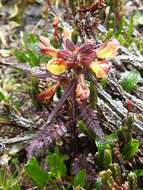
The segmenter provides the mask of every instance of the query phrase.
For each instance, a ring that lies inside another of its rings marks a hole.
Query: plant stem
[[[76,94],[77,80],[76,81],[74,87],[74,89],[72,95],[72,119],[73,133],[73,150],[74,158],[76,158],[78,149],[77,144],[77,133],[76,129],[77,123],[77,107],[76,98]]]

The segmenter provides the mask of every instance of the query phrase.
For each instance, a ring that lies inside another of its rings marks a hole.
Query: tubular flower
[[[96,61],[92,62],[92,65],[91,63],[90,67],[95,74],[96,74],[97,78],[105,78],[107,74],[111,67],[111,63],[109,63],[109,62],[105,60],[106,61]]]
[[[65,63],[62,59],[53,59],[49,61],[47,65],[47,70],[51,73],[57,75],[61,74],[65,72],[66,72],[67,68],[66,64]]]
[[[111,68],[112,64],[105,59],[113,58],[117,55],[119,46],[118,42],[116,40],[112,40],[112,41],[105,42],[105,43],[95,50],[96,54],[96,60],[91,63],[90,66],[89,66],[96,75],[97,78],[104,78],[108,75],[107,74]]]
[[[89,95],[90,95],[90,91],[86,82],[83,74],[80,74],[78,77],[77,85],[76,90],[76,94],[77,100],[78,102],[82,102],[88,99]]]
[[[40,39],[40,44],[39,46],[42,52],[52,58],[56,58],[56,60],[52,61],[51,61],[47,64],[51,66],[47,66],[47,70],[53,74],[60,74],[63,72],[58,71],[58,65],[60,71],[62,66],[62,68],[66,68],[67,70],[72,69],[78,66],[82,67],[84,66],[88,67],[92,62],[95,58],[96,54],[94,50],[94,46],[90,43],[85,43],[79,47],[76,47],[74,43],[70,40],[69,39],[65,39],[63,43],[63,49],[56,49],[53,47],[52,47],[47,38],[42,36]],[[55,65],[55,63],[57,63],[57,67],[55,72],[53,69],[56,67],[54,66],[52,70],[52,63]],[[64,72],[64,69],[63,70]]]
[[[97,57],[102,59],[113,58],[117,55],[118,50],[119,46],[119,42],[118,44],[117,40],[111,40],[113,41],[108,41],[106,42],[97,49],[96,50],[96,55]]]
[[[55,85],[51,86],[45,90],[38,94],[37,95],[36,97],[39,102],[46,103],[53,97],[57,89],[60,85],[60,83],[56,83]]]
[[[88,42],[84,43],[80,46],[76,45],[69,39],[64,39],[63,45],[63,49],[56,49],[50,44],[49,40],[45,37],[41,37],[40,40],[40,47],[41,51],[52,58],[54,59],[50,60],[47,66],[47,70],[51,73],[57,75],[61,74],[69,70],[78,68],[78,67],[82,68],[91,69],[95,73],[98,78],[104,78],[110,69],[111,65],[106,59],[112,58],[116,56],[118,49],[119,46],[116,40],[109,41],[100,46],[99,48],[95,49],[95,44],[91,43],[93,42]]]

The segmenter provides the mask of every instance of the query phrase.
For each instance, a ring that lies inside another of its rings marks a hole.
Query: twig
[[[143,104],[142,100],[138,99],[134,96],[124,91],[121,86],[118,82],[113,72],[110,72],[110,78],[109,76],[108,80],[110,84],[110,85],[114,87],[115,90],[116,88],[116,93],[117,91],[124,101],[125,100],[130,99],[132,102],[132,106],[136,108],[139,112],[143,113]]]
[[[10,144],[14,144],[26,141],[32,140],[36,135],[34,134],[29,134],[23,137],[19,137],[9,138],[11,139],[7,138],[8,139],[4,138],[0,138],[0,144],[9,145]]]
[[[102,89],[101,88],[97,88],[98,93],[100,98],[102,99],[109,104],[109,105],[112,109],[113,110],[116,112],[119,117],[121,117],[121,119],[124,119],[127,115],[127,110],[122,106],[124,105],[117,103],[114,99],[113,101],[109,94]],[[143,122],[137,119],[136,119],[134,123],[134,127],[142,131],[143,131]]]
[[[0,119],[0,125],[3,125],[1,126],[6,125],[15,125],[15,122],[11,121],[12,120]]]
[[[32,122],[28,120],[20,115],[20,116],[14,113],[10,113],[10,117],[13,121],[14,119],[14,122],[20,126],[24,127],[25,128],[36,128],[35,124]]]

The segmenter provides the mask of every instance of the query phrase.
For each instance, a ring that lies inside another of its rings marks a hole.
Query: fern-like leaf
[[[35,152],[42,148],[46,146],[48,147],[51,143],[57,140],[61,137],[67,132],[66,128],[63,124],[63,123],[59,124],[53,124],[49,126],[45,126],[43,129],[38,132],[37,136],[30,144],[26,149],[27,153],[27,156],[29,160]]]
[[[84,103],[80,105],[81,119],[83,119],[85,121],[86,125],[90,130],[94,132],[97,137],[102,141],[104,141],[104,134],[102,128],[101,129],[100,124],[98,120],[96,112],[91,108],[90,107],[90,106],[85,103]]]

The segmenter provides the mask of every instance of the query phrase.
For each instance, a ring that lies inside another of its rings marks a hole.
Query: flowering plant
[[[118,44],[116,40],[111,40],[104,43],[98,46],[94,42],[90,41],[85,42],[82,44],[78,43],[74,44],[69,34],[63,38],[62,49],[57,49],[53,47],[50,43],[50,41],[47,37],[41,36],[39,45],[41,52],[45,54],[51,58],[46,66],[47,70],[51,75],[59,77],[56,83],[51,80],[50,84],[48,88],[37,95],[37,99],[43,103],[47,103],[54,95],[59,87],[63,87],[64,91],[59,101],[50,114],[47,123],[50,123],[56,114],[61,108],[66,100],[70,95],[72,97],[73,117],[73,121],[75,121],[74,126],[76,126],[76,112],[77,106],[80,110],[82,119],[87,123],[87,127],[91,129],[100,139],[104,140],[104,134],[101,128],[94,109],[90,108],[89,104],[91,98],[90,93],[90,82],[89,75],[92,79],[94,74],[98,78],[105,78],[107,75],[111,67],[111,63],[107,60],[115,57],[117,53],[118,49]]]
[[[40,39],[40,44],[39,46],[41,50],[41,52],[52,58],[48,63],[47,65],[47,69],[51,74],[56,75],[71,76],[71,78],[67,77],[66,76],[66,80],[77,79],[76,94],[77,99],[80,103],[81,102],[89,97],[90,92],[87,84],[85,80],[85,72],[90,72],[95,73],[96,77],[99,78],[105,78],[107,75],[111,67],[111,64],[107,59],[115,57],[117,53],[118,49],[118,42],[115,40],[111,40],[102,44],[97,49],[95,43],[89,41],[84,43],[80,45],[80,44],[75,45],[70,38],[65,38],[63,41],[63,49],[57,49],[52,46],[49,39],[45,37],[41,36]],[[42,100],[42,96],[44,102],[48,101],[54,94],[54,93],[60,85],[58,81],[58,84],[54,85],[47,90],[46,91],[47,95],[43,96],[44,92],[40,93],[38,96],[39,99]]]

